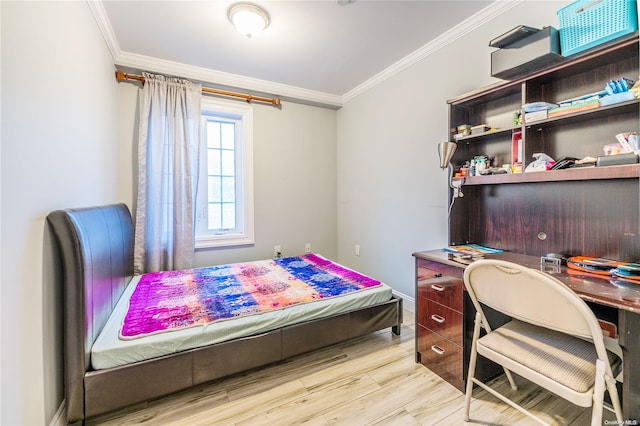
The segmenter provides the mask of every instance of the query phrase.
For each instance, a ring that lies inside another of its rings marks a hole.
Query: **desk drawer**
[[[463,314],[426,298],[420,297],[418,301],[418,307],[417,312],[419,324],[437,333],[456,344],[462,346],[463,342]]]
[[[416,258],[416,277],[418,281],[424,279],[429,279],[446,275],[461,279],[462,280],[464,272],[464,265],[456,267],[438,262],[428,260],[419,258]]]
[[[449,276],[420,280],[417,283],[417,297],[423,297],[434,301],[455,310],[459,312],[463,312],[463,281],[457,278]]]
[[[439,335],[419,325],[417,327],[418,341],[417,345],[421,363],[460,390],[464,390],[463,369],[463,352],[462,347],[456,345]]]

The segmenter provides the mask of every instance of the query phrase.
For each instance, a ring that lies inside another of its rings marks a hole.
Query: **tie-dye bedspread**
[[[131,339],[153,334],[206,324],[216,321],[281,309],[297,304],[334,297],[380,285],[380,282],[339,265],[316,254],[306,254],[301,256],[184,270],[155,272],[142,275],[130,299],[128,311],[123,321],[120,338]]]

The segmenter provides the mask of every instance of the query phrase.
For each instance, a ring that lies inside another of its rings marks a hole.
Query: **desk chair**
[[[622,424],[622,413],[613,372],[620,367],[621,361],[618,356],[606,350],[603,341],[603,335],[596,317],[584,301],[568,287],[548,274],[513,263],[499,260],[476,260],[465,269],[464,280],[469,295],[477,311],[475,321],[465,398],[464,420],[468,422],[473,382],[513,407],[542,424],[547,424],[541,419],[474,377],[478,353],[503,367],[512,389],[517,390],[511,371],[582,407],[593,407],[591,425],[601,425],[605,385],[609,393],[614,408],[604,407],[614,412],[618,421]],[[483,304],[512,317],[512,321],[494,330],[488,322],[483,310]],[[485,329],[486,335],[480,337],[481,327]]]

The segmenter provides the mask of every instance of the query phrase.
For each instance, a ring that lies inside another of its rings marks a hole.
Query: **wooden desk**
[[[470,336],[475,313],[471,304],[454,298],[463,296],[463,276],[465,265],[451,260],[451,255],[439,250],[413,253],[416,260],[416,361],[424,364],[462,391],[466,380],[470,349]],[[544,270],[567,285],[592,307],[598,317],[618,324],[618,340],[623,352],[622,408],[625,420],[640,420],[640,284],[581,272],[562,267],[545,267]],[[502,259],[537,269],[541,268],[540,258],[510,253],[504,253],[497,255],[487,255],[486,258]],[[432,299],[429,292],[433,289],[440,290],[436,296],[441,299]],[[455,320],[457,314],[462,314],[464,321]],[[464,336],[463,341],[451,336]],[[487,369],[479,375],[490,374]]]

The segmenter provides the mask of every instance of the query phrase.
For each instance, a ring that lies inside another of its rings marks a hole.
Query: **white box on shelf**
[[[525,113],[524,117],[524,121],[525,123],[529,123],[545,119],[547,118],[547,111],[546,109],[544,110],[537,111],[526,113]]]

